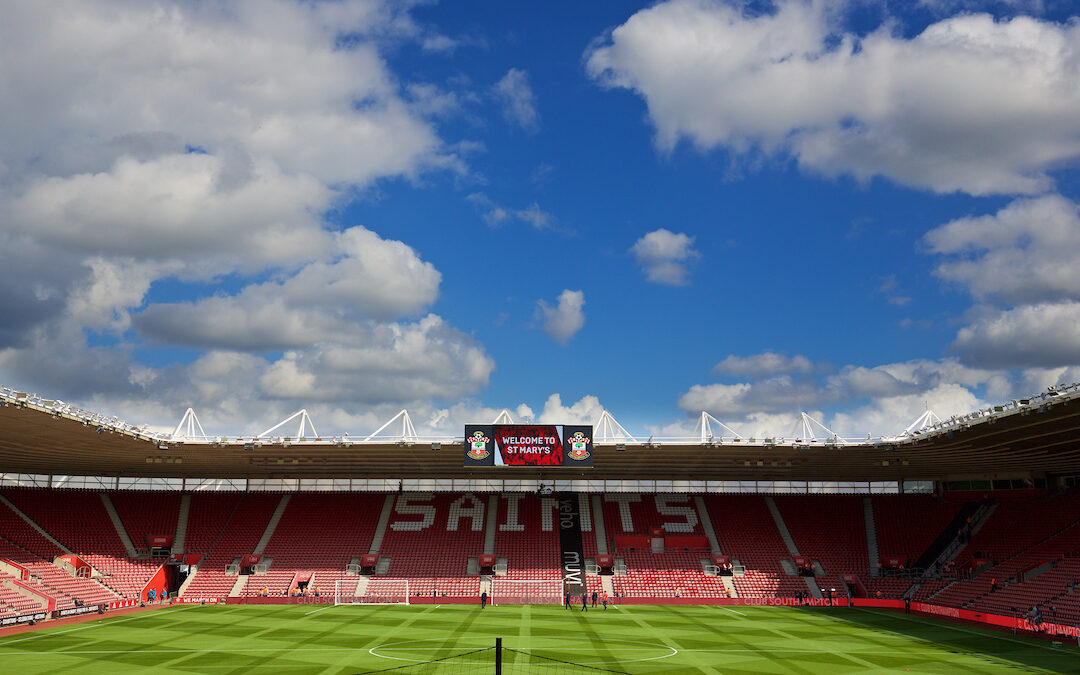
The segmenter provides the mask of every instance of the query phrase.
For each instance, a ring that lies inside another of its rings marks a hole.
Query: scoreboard
[[[581,468],[593,466],[592,425],[489,425],[465,425],[464,466],[471,467],[504,466],[555,467]]]

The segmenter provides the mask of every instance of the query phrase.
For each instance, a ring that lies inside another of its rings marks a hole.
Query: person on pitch
[[[582,596],[582,604],[581,611],[586,612],[588,608],[588,598],[587,594],[583,592]]]
[[[594,590],[591,597],[592,605],[595,608],[597,605],[598,597],[598,593]]]
[[[565,593],[564,602],[564,606],[567,610],[571,608],[571,596],[568,590]]]
[[[481,602],[481,609],[483,609],[487,606],[488,595],[486,591],[482,591],[480,598]]]

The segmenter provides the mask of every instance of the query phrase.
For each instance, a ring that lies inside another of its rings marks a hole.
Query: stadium
[[[367,437],[320,437],[304,410],[257,436],[207,436],[190,409],[171,434],[156,434],[58,401],[4,388],[0,413],[0,481],[0,620],[0,658],[22,672],[53,672],[62,668],[137,670],[155,664],[184,670],[232,672],[267,666],[275,672],[698,672],[904,669],[990,672],[1005,668],[1074,670],[1080,613],[1080,493],[1076,493],[1080,385],[1059,386],[1032,397],[941,421],[929,412],[897,437],[841,439],[804,414],[797,437],[756,439],[729,436],[727,426],[703,412],[697,438],[634,438],[607,412],[581,435],[589,457],[538,467],[530,457],[515,459],[511,444],[545,438],[570,452],[558,429],[514,424],[509,413],[476,428],[492,435],[469,448],[482,431],[455,438],[420,438],[405,411]],[[470,467],[487,443],[509,466]]]
[[[1080,673],[1080,2],[1065,0],[621,0],[578,3],[422,0],[6,0],[0,6],[0,672],[18,673],[403,674]]]

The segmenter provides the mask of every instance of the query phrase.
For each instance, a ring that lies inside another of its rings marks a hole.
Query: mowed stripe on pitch
[[[512,657],[518,664],[540,655],[576,663],[589,663],[629,673],[699,673],[763,670],[839,674],[872,670],[981,672],[1030,671],[1080,672],[1080,657],[1075,646],[1056,647],[964,626],[962,632],[947,624],[885,612],[854,612],[850,610],[739,607],[742,616],[712,608],[635,606],[616,611],[569,612],[559,607],[498,606],[481,611],[478,607],[445,605],[437,610],[434,606],[342,607],[334,611],[313,612],[310,606],[203,606],[100,621],[76,630],[65,627],[0,641],[0,667],[27,673],[45,673],[68,669],[85,672],[197,672],[274,668],[300,673],[345,673],[386,668],[405,663],[388,657],[407,657],[419,662],[472,650],[503,637],[507,646],[521,651]],[[667,655],[655,661],[637,660]]]

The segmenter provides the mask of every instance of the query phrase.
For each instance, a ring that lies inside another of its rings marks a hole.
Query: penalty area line
[[[744,613],[721,606],[718,606],[718,609],[725,611],[745,617],[746,615]]]
[[[305,616],[316,613],[335,607],[337,605],[328,605],[328,606],[306,612],[305,612],[304,616]]]

